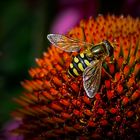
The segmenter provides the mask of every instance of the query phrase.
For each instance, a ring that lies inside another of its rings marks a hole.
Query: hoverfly
[[[69,68],[68,73],[73,76],[79,76],[81,73],[83,77],[83,86],[85,90],[87,95],[89,98],[93,98],[97,92],[99,88],[100,84],[101,76],[101,72],[102,64],[104,60],[107,56],[112,56],[114,51],[113,46],[108,40],[104,40],[98,44],[95,45],[91,43],[86,42],[82,42],[82,41],[66,37],[66,36],[58,34],[48,34],[47,37],[50,42],[56,47],[57,47],[66,52],[77,52],[82,48],[84,48],[84,50],[74,57],[73,58],[72,62],[70,64]]]

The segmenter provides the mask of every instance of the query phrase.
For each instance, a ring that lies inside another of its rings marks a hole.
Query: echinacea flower
[[[73,53],[66,53],[53,46],[52,46],[44,53],[43,58],[37,59],[36,60],[38,67],[29,69],[29,73],[32,78],[31,80],[25,80],[22,84],[26,91],[18,98],[14,100],[22,106],[13,113],[14,118],[23,121],[17,129],[13,130],[13,133],[23,135],[26,140],[30,139],[34,140],[55,139],[109,139],[133,139],[140,138],[140,42],[140,19],[135,19],[129,16],[125,17],[121,16],[99,16],[95,19],[91,18],[87,20],[82,20],[79,25],[73,28],[67,35],[67,36],[84,41],[96,44],[105,39],[117,43],[112,57],[107,57],[103,64],[102,70],[100,87],[97,94],[91,99],[86,96],[86,93],[82,85],[82,76],[75,77],[69,76],[67,71],[73,56],[77,54]]]
[[[96,11],[97,11],[98,4],[97,0],[77,0],[73,1],[69,0],[65,1],[67,0],[57,0],[59,4],[58,3],[59,7],[58,5],[58,11],[57,15],[54,20],[52,25],[51,32],[52,33],[65,33],[79,22],[79,20],[83,18],[84,17],[88,17],[90,15],[96,15]]]
[[[0,140],[23,140],[23,136],[21,135],[22,136],[18,135],[12,135],[10,131],[14,129],[15,129],[20,125],[21,121],[11,120],[5,124],[1,132],[0,133]]]

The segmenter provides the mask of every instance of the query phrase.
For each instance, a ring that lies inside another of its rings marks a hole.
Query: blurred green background
[[[1,125],[6,121],[9,119],[10,115],[9,115],[12,110],[16,108],[17,105],[12,101],[12,98],[18,96],[22,91],[23,90],[19,82],[27,78],[28,78],[28,70],[29,68],[34,66],[35,64],[35,59],[36,57],[40,57],[42,53],[46,48],[47,44],[46,43],[46,35],[50,25],[51,10],[53,10],[53,7],[48,13],[48,8],[49,2],[45,1],[40,2],[36,0],[35,1],[21,0],[9,0],[2,2],[1,1],[0,12],[0,100],[0,125]]]
[[[140,16],[140,5],[139,0],[119,0],[115,2],[111,0],[106,1],[102,0],[74,0],[76,1],[68,0],[8,0],[0,2],[0,127],[12,118],[10,118],[10,112],[19,106],[11,100],[13,97],[17,97],[22,94],[23,89],[19,83],[25,79],[29,79],[28,72],[30,68],[35,66],[35,58],[42,56],[43,51],[45,51],[49,43],[46,38],[47,34],[51,32],[64,33],[70,28],[74,25],[82,18],[92,16],[96,17],[99,13],[106,14],[115,14],[119,15],[122,14],[126,15],[129,14],[135,17]],[[66,30],[61,29],[61,22],[65,25],[69,25]],[[65,21],[71,18],[73,19],[71,25]],[[69,12],[71,14],[64,15],[64,14]],[[59,23],[58,29],[56,28]]]

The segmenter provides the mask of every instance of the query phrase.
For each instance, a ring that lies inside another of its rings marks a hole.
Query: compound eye
[[[109,48],[109,56],[111,57],[113,55],[114,49],[111,45]]]

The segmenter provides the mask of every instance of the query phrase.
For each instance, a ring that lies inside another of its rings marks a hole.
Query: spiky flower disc
[[[36,59],[38,67],[30,69],[29,73],[32,78],[31,80],[25,80],[22,84],[26,91],[17,99],[15,99],[22,107],[14,112],[13,113],[14,118],[22,120],[22,124],[15,130],[13,132],[18,134],[22,134],[26,140],[29,139],[38,140],[49,139],[88,139],[92,138],[97,139],[134,139],[140,137],[140,47],[139,43],[140,39],[140,19],[134,19],[130,16],[124,17],[122,16],[118,17],[109,15],[105,17],[100,16],[95,19],[91,18],[87,20],[82,20],[79,25],[71,30],[67,35],[67,36],[92,43],[96,44],[100,42],[104,39],[106,39],[116,44],[116,45],[113,57],[106,59],[103,64],[101,82],[99,90],[95,97],[92,99],[88,98],[82,86],[82,77],[80,76],[76,78],[69,76],[67,72],[70,63],[75,53],[67,53],[58,49],[53,46],[51,46],[41,59]]]

